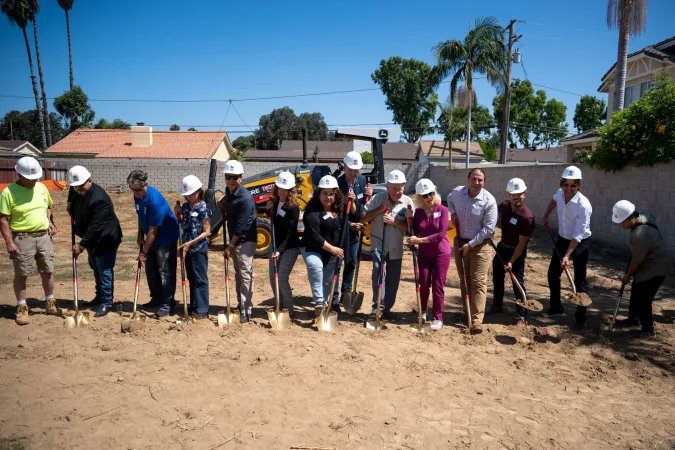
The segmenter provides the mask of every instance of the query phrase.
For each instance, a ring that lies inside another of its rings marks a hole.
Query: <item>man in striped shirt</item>
[[[486,241],[493,237],[497,221],[497,204],[493,196],[484,189],[485,173],[481,168],[475,168],[469,173],[467,186],[457,186],[449,195],[447,201],[452,223],[458,231],[455,248],[455,261],[461,278],[461,263],[459,259],[459,252],[463,255],[467,281],[470,302],[472,329],[474,333],[481,333],[486,301],[489,268],[492,260],[492,248]]]

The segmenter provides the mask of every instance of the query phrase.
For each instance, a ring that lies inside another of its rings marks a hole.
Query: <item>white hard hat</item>
[[[508,181],[506,191],[510,194],[518,194],[522,193],[526,191],[527,187],[525,183],[522,179],[518,178],[514,178]]]
[[[562,178],[567,179],[582,179],[582,175],[581,171],[578,167],[574,166],[569,166],[563,171]]]
[[[398,184],[402,184],[406,183],[406,179],[404,173],[399,170],[392,170],[387,176],[387,182],[390,183]]]
[[[294,175],[287,171],[285,171],[280,173],[276,179],[275,184],[278,187],[284,189],[292,189],[295,185],[295,179]]]
[[[228,160],[225,164],[223,172],[226,174],[242,175],[244,172],[242,164],[239,161],[235,160]]]
[[[363,166],[363,162],[360,153],[353,151],[348,153],[344,158],[343,161],[348,168],[355,170],[360,170]]]
[[[635,209],[636,209],[634,204],[626,200],[620,200],[613,206],[612,219],[613,222],[619,224],[626,220],[630,215],[634,213]]]
[[[318,188],[324,189],[329,188],[338,188],[338,184],[336,178],[330,175],[325,175],[327,176],[322,177],[319,182]]]
[[[186,196],[194,193],[198,190],[202,188],[202,183],[199,178],[193,175],[188,175],[182,179],[181,185],[179,189],[179,193]]]
[[[415,190],[417,195],[423,195],[427,194],[431,192],[435,192],[436,188],[432,181],[428,179],[424,178],[418,181],[415,186]]]
[[[71,186],[78,186],[82,185],[91,178],[91,174],[85,167],[78,165],[71,167],[68,174],[68,184]]]
[[[16,172],[20,175],[30,180],[36,180],[42,178],[42,169],[38,161],[34,157],[26,156],[19,159],[15,167]]]

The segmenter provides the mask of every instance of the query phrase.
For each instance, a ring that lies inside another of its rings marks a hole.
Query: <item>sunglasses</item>
[[[424,199],[431,198],[429,197],[433,198],[435,196],[435,192],[431,191],[433,192],[426,193],[428,194],[423,194],[421,197]]]
[[[228,181],[234,181],[240,178],[240,176],[238,175],[225,175],[225,179]]]

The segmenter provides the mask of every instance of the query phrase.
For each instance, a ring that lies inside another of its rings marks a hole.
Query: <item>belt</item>
[[[32,237],[41,237],[47,234],[49,232],[46,230],[41,230],[43,231],[29,232],[13,232],[11,233],[15,236],[23,237],[21,236]]]

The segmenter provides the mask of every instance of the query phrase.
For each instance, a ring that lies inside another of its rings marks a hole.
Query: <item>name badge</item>
[[[286,211],[285,211],[282,209],[278,209],[277,214],[282,217],[284,217],[286,215]]]
[[[324,221],[325,220],[332,218],[332,217],[331,213],[326,213],[323,217]]]
[[[194,211],[190,213],[190,216],[194,217],[198,217],[198,212]]]
[[[441,212],[439,211],[433,213],[433,218],[439,218],[441,216]]]
[[[509,222],[510,224],[515,225],[517,224],[517,219],[516,217],[512,217]]]
[[[136,204],[135,207],[136,207],[136,211],[139,211],[140,209],[140,205]]]
[[[364,193],[361,193],[357,195],[357,199],[362,199],[364,195],[362,194]]]
[[[474,209],[471,210],[471,214],[474,215],[478,216],[482,214],[482,211],[479,209],[474,208]]]

